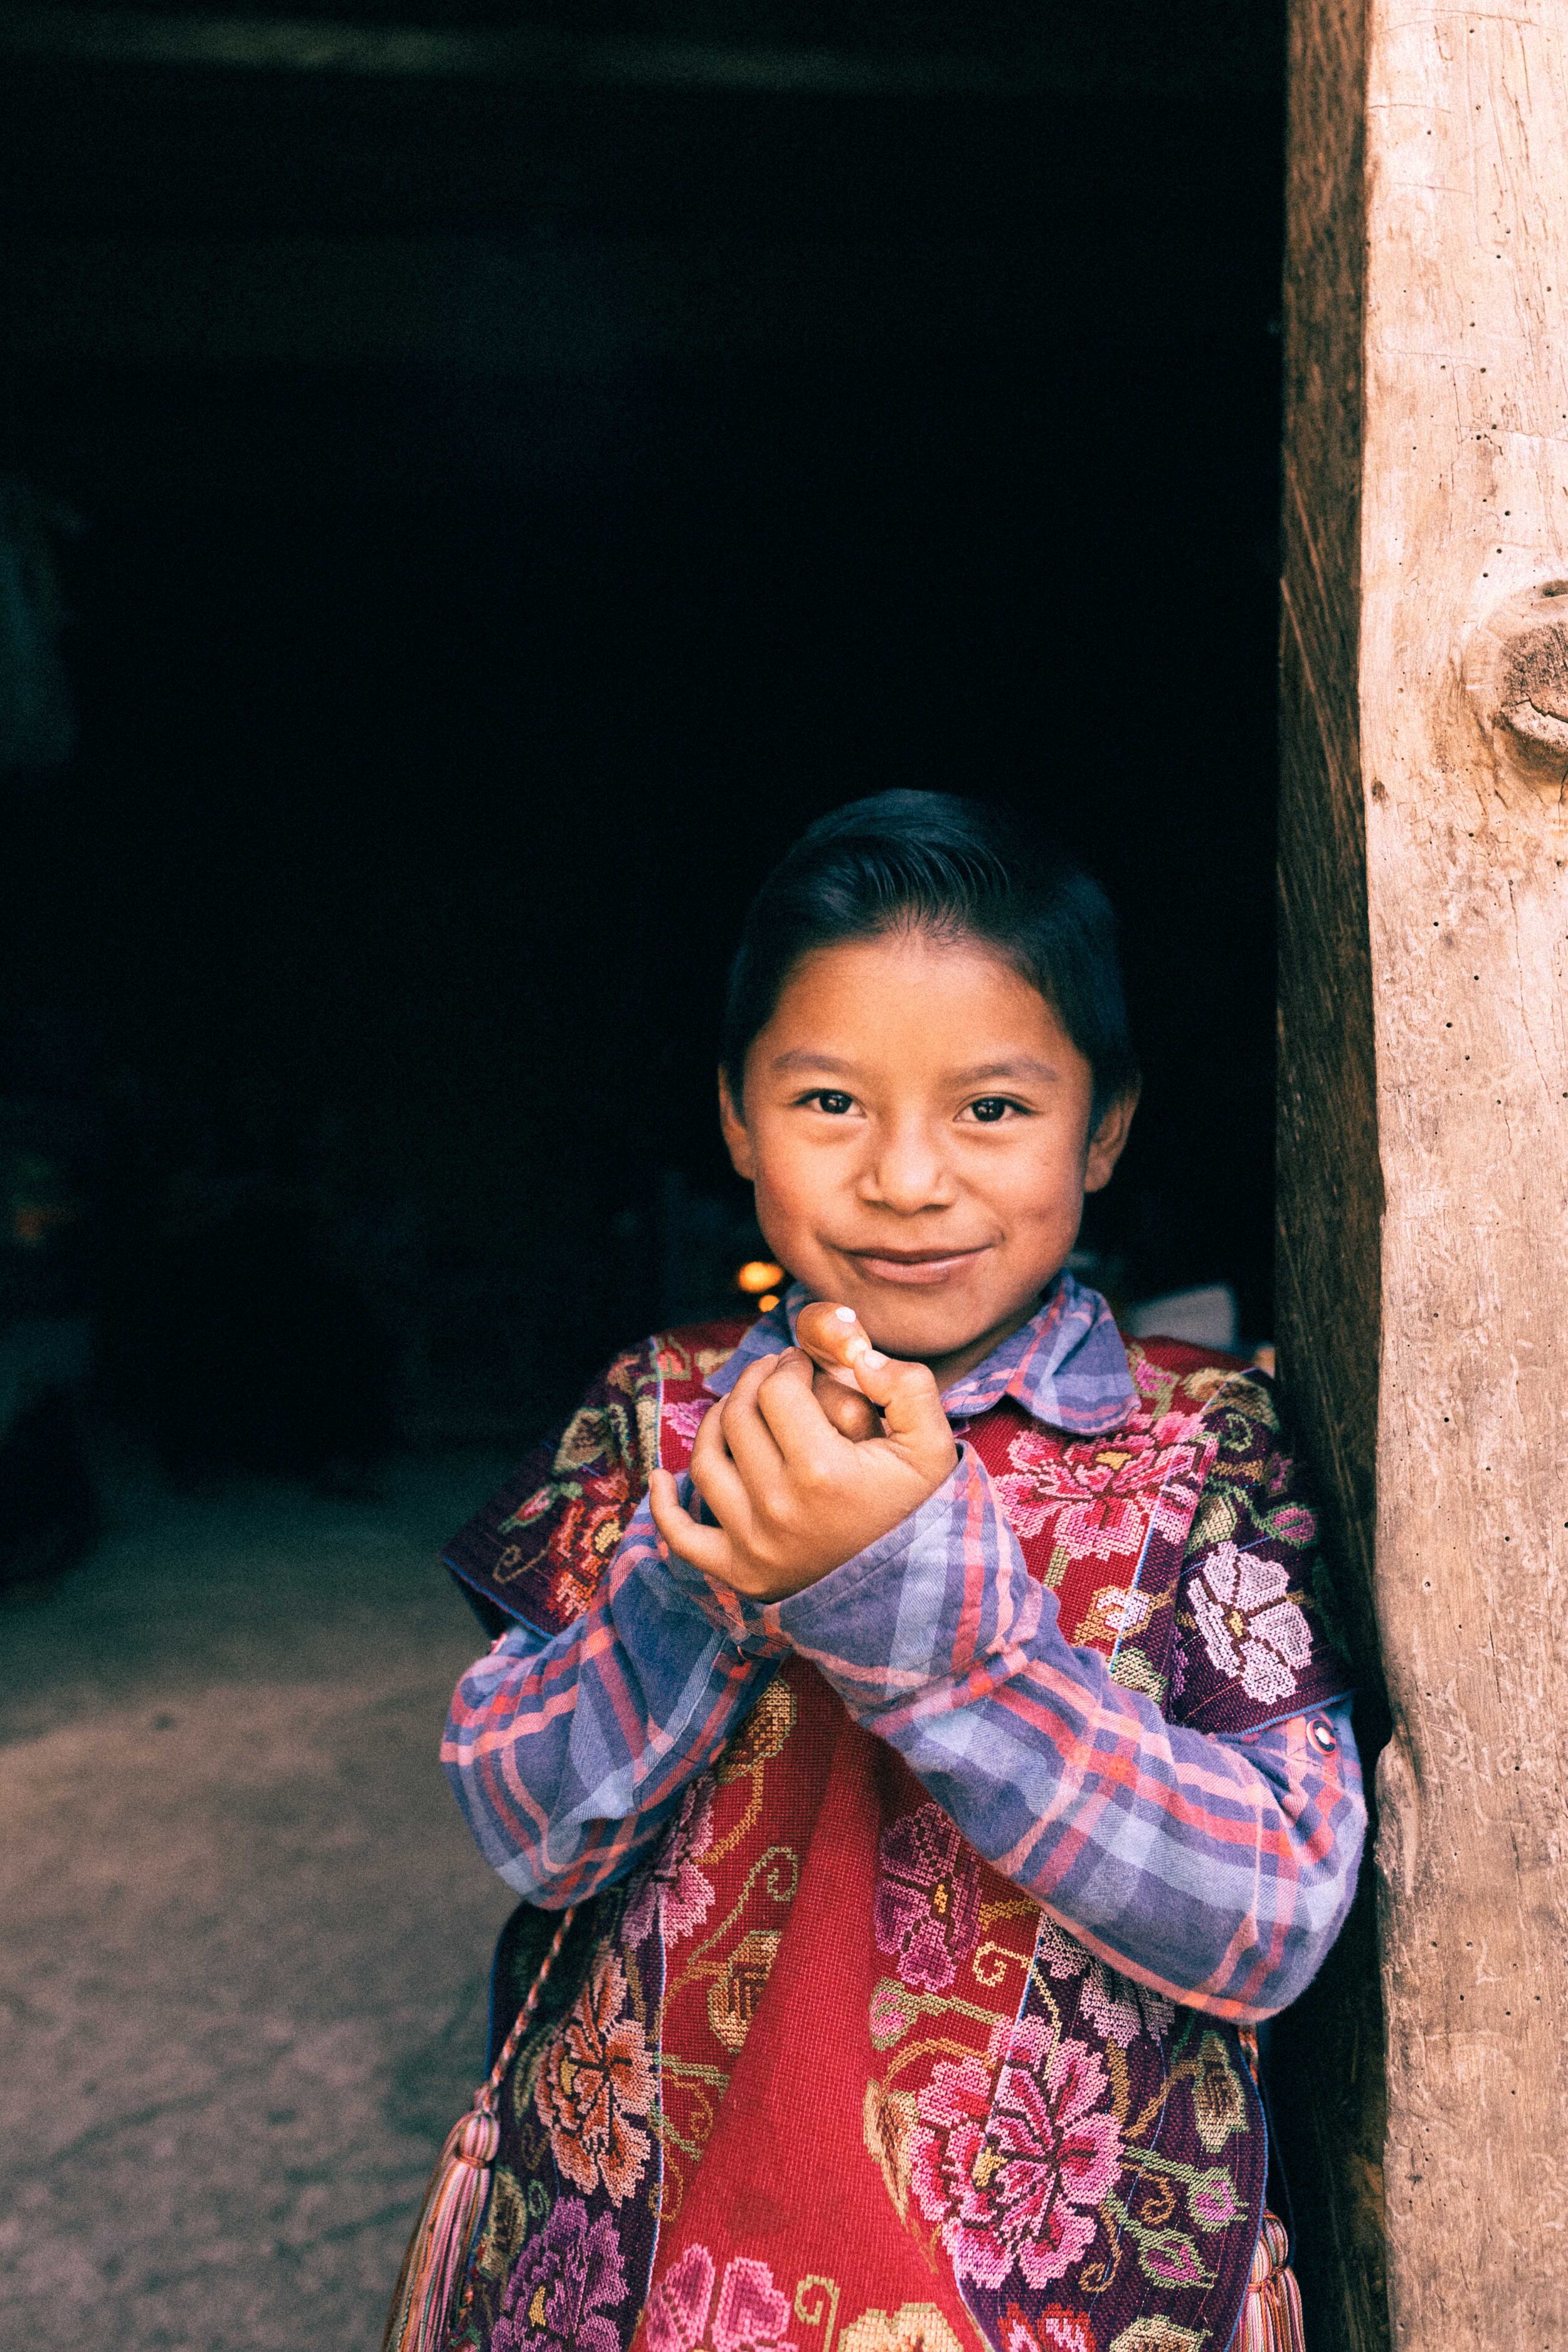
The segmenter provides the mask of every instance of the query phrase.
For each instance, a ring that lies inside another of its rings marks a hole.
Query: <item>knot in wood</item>
[[[1466,656],[1466,682],[1496,750],[1523,779],[1561,797],[1568,788],[1568,579],[1555,578],[1536,583],[1502,601],[1472,635]]]
[[[1499,718],[1521,740],[1568,761],[1568,614],[1521,635],[1510,647],[1506,661]]]

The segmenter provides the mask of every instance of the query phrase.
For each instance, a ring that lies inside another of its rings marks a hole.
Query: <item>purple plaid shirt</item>
[[[952,1477],[899,1528],[810,1588],[766,1607],[745,1601],[679,1559],[663,1561],[645,1500],[638,1507],[591,1608],[553,1638],[522,1626],[506,1633],[458,1685],[441,1755],[480,1851],[521,1895],[551,1908],[579,1901],[622,1876],[662,1833],[689,1780],[711,1764],[781,1659],[795,1650],[816,1665],[857,1718],[899,1751],[977,1850],[1106,1961],[1175,2000],[1244,2022],[1272,2015],[1304,1990],[1337,1934],[1352,1893],[1365,1826],[1362,1785],[1345,1696],[1237,1738],[1169,1723],[1151,1698],[1111,1681],[1104,1658],[1062,1639],[1054,1595],[1032,1579],[980,1457],[966,1444]],[[1136,1400],[1124,1349],[1104,1301],[1064,1275],[1033,1318],[943,1396],[955,1429],[1009,1395],[1039,1421],[1080,1437],[1118,1428]],[[725,1394],[751,1360],[786,1347],[804,1293],[757,1323],[706,1386]]]

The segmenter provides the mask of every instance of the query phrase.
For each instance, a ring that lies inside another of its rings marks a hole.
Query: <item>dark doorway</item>
[[[68,1035],[103,1135],[95,1276],[122,1403],[144,1395],[167,1305],[167,1261],[146,1240],[181,1185],[265,1181],[307,1201],[392,1354],[354,1339],[377,1429],[443,1373],[523,1422],[668,1308],[670,1199],[744,1211],[721,1159],[711,1110],[714,996],[742,906],[773,856],[823,807],[894,782],[1042,803],[1120,903],[1149,1088],[1133,1146],[1088,1236],[1131,1295],[1229,1280],[1249,1339],[1271,1332],[1274,675],[1279,102],[1252,80],[1204,82],[1201,38],[1170,95],[1087,81],[1078,93],[553,99],[549,106],[166,73],[72,84],[89,164],[70,176],[20,126],[6,194],[22,287],[2,455],[85,520],[65,554],[81,738],[68,767],[6,785],[6,992]]]

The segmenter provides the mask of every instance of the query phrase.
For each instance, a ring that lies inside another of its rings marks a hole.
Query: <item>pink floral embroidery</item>
[[[1042,1432],[1027,1429],[1012,1441],[1007,1452],[1014,1470],[993,1479],[1007,1517],[1022,1538],[1030,1539],[1053,1521],[1055,1540],[1078,1559],[1121,1559],[1140,1549],[1147,1528],[1148,1496],[1189,1476],[1200,1452],[1193,1438],[1198,1417],[1178,1412],[1117,1430],[1103,1439],[1064,1446]]]
[[[716,2264],[706,2248],[697,2243],[686,2249],[648,2299],[644,2327],[649,2352],[797,2352],[796,2347],[784,2337],[791,2315],[788,2297],[776,2287],[770,2266],[761,2260],[735,2256],[726,2266],[709,2327],[710,2305],[712,2301]]]
[[[508,1517],[501,1521],[498,1532],[504,1534],[525,1527],[542,1516],[555,1500],[555,1491],[552,1486],[546,1485],[537,1489]]]
[[[1050,1522],[1055,1544],[1076,1560],[1093,1559],[1108,1562],[1136,1559],[1148,1528],[1148,1507],[1135,1498],[1111,1496],[1084,1499],[1064,1505],[1048,1496],[1042,1496],[1030,1480],[1006,1475],[993,1481],[1001,1496],[1006,1517],[1022,1539],[1033,1538]]]
[[[1226,2227],[1239,2216],[1241,2210],[1234,2183],[1226,2173],[1216,2170],[1203,2177],[1189,2192],[1189,2205],[1194,2217],[1205,2227],[1211,2229]]]
[[[1182,1440],[1191,1438],[1195,1418],[1189,1413],[1168,1413],[1147,1424],[1124,1426],[1104,1438],[1064,1446],[1042,1432],[1026,1430],[1009,1445],[1009,1458],[1018,1471],[1026,1473],[1038,1491],[1058,1497],[1078,1498],[1109,1493],[1142,1493],[1189,1464],[1193,1448],[1182,1449]]]
[[[716,2272],[710,2254],[701,2245],[692,2245],[671,2265],[663,2281],[652,2290],[646,2308],[645,2333],[651,2352],[694,2352],[705,2332]]]
[[[649,2137],[632,2118],[647,2115],[653,2098],[654,2074],[642,2024],[626,2011],[627,1987],[623,1969],[613,1952],[605,1951],[547,2050],[535,2087],[535,2106],[560,2170],[581,2189],[593,2191],[601,2178],[613,2203],[621,2205],[637,2185],[649,2155]]]
[[[1109,2192],[1120,2168],[1122,2137],[1118,2119],[1104,2105],[1108,2086],[1104,2063],[1086,2043],[1069,2039],[1051,2047],[1052,2030],[1043,2019],[1026,2018],[993,2034],[987,2064],[940,2063],[919,2099],[920,2122],[911,2135],[911,2182],[925,2217],[938,2225],[957,2275],[996,2289],[1005,2283],[1016,2263],[1028,2286],[1045,2286],[1083,2257],[1096,2231],[1095,2208]]]
[[[892,1823],[882,1834],[873,1913],[878,1950],[896,1958],[899,1974],[904,1984],[938,1992],[952,1983],[960,1965],[976,1947],[980,1926],[980,1874],[978,1862],[951,1819],[936,1803],[928,1803]]]
[[[1255,1700],[1267,1703],[1286,1699],[1296,1690],[1296,1673],[1311,1662],[1310,1629],[1300,1606],[1288,1598],[1291,1579],[1284,1565],[1242,1552],[1228,1539],[1217,1545],[1205,1559],[1190,1588],[1190,1603],[1212,1664],[1229,1678],[1239,1678],[1244,1691]]]
[[[689,1445],[692,1444],[702,1422],[711,1408],[711,1399],[704,1398],[668,1403],[664,1407],[663,1419],[666,1424]]]
[[[628,1901],[622,1931],[627,1943],[637,1944],[649,1933],[657,1915],[668,1944],[697,1931],[706,1920],[715,1898],[715,1887],[696,1864],[710,1846],[713,1834],[713,1783],[706,1774],[689,1784],[678,1816]]]
[[[1211,2274],[1205,2270],[1191,2242],[1176,2232],[1169,2232],[1160,2239],[1145,2242],[1140,2257],[1150,2273],[1170,2284],[1179,2286],[1195,2286],[1210,2283]]]

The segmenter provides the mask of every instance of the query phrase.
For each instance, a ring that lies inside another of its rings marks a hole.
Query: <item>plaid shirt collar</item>
[[[1064,1270],[1048,1287],[1036,1314],[947,1391],[942,1400],[950,1420],[972,1419],[1010,1396],[1037,1420],[1081,1437],[1102,1435],[1122,1425],[1134,1405],[1137,1395],[1120,1334],[1105,1300]],[[793,1342],[795,1319],[810,1294],[797,1283],[775,1308],[751,1327],[735,1350],[703,1384],[713,1396],[727,1394],[754,1359],[781,1352]]]

